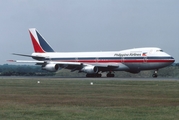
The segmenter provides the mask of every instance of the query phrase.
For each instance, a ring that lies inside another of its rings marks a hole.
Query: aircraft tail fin
[[[55,52],[49,44],[35,28],[31,28],[30,30],[29,28],[29,31],[32,42],[34,48],[34,52],[39,53],[51,52]]]

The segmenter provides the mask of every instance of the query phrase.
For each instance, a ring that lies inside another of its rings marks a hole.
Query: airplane
[[[36,29],[37,28],[30,28],[29,31],[34,50],[34,52],[30,55],[13,53],[13,55],[23,56],[27,57],[31,57],[35,60],[31,61],[25,60],[10,60],[11,62],[32,63],[36,63],[36,65],[41,65],[42,69],[48,71],[55,72],[61,69],[68,69],[72,71],[70,72],[77,71],[86,73],[86,77],[102,77],[101,73],[106,72],[106,77],[115,77],[114,72],[117,71],[124,71],[132,73],[139,73],[140,71],[147,70],[154,70],[152,77],[157,77],[158,75],[157,73],[159,69],[170,65],[175,61],[173,57],[170,55],[166,53],[161,49],[156,47],[150,47],[136,48],[119,51],[94,52],[55,52],[54,50],[49,44]]]

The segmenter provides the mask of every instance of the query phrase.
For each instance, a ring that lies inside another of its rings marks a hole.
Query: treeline
[[[78,73],[78,71],[72,72],[70,72],[70,70],[63,69],[56,72],[50,72],[41,69],[41,66],[33,65],[13,65],[3,64],[5,65],[0,65],[0,76],[51,76],[68,77],[85,77],[86,74],[84,73]],[[171,66],[167,67],[160,69],[159,69],[158,73],[158,77],[173,78],[179,78],[179,64],[174,64]],[[140,78],[140,77],[144,78],[144,77],[148,78],[152,77],[154,70],[149,70],[151,71],[142,71],[139,73],[138,74],[134,74],[122,71],[115,72],[115,77],[126,78],[133,78],[131,77],[138,78],[136,77]],[[107,73],[102,73],[102,76],[105,76],[106,74]]]
[[[48,76],[55,75],[55,73],[46,71],[41,69],[41,67],[40,66],[30,65],[13,65],[3,64],[5,65],[0,65],[0,76]]]

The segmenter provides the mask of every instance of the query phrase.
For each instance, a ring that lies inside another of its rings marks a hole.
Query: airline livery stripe
[[[110,57],[100,58],[96,58],[92,57],[94,58],[50,58],[52,60],[145,60],[143,59],[148,60],[167,60],[165,59],[170,60],[175,60],[171,57],[127,57],[123,58],[119,57]],[[45,58],[47,59],[45,60],[49,60],[49,58]]]
[[[59,61],[74,62],[90,63],[111,63],[109,62],[122,63],[120,62],[125,63],[141,63],[145,62],[149,63],[160,62],[174,62],[174,59],[171,57],[148,57],[146,60],[145,57],[137,57],[137,59],[135,59],[132,57],[127,57],[123,59],[121,58],[115,58],[117,57],[113,58],[115,57],[107,58],[107,57],[105,58],[96,58],[98,59],[94,58],[52,58],[49,60],[55,61]],[[48,60],[50,59],[45,59]]]
[[[54,51],[46,42],[38,32],[36,31],[39,41],[41,46],[45,52],[54,52]]]
[[[30,31],[30,36],[33,44],[34,50],[35,52],[44,53],[44,51],[43,50],[37,42],[35,38],[34,37]]]

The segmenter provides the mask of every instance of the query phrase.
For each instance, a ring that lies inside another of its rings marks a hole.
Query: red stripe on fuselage
[[[34,49],[35,52],[38,53],[44,53],[44,51],[38,43],[34,37],[31,33],[30,31],[29,31],[32,42]]]
[[[158,60],[152,60],[154,59],[150,60],[149,59],[147,60],[58,60],[56,61],[67,62],[73,62],[88,63],[162,63],[166,62],[167,63],[171,63],[175,61],[171,59],[158,59],[160,60],[156,59]]]

